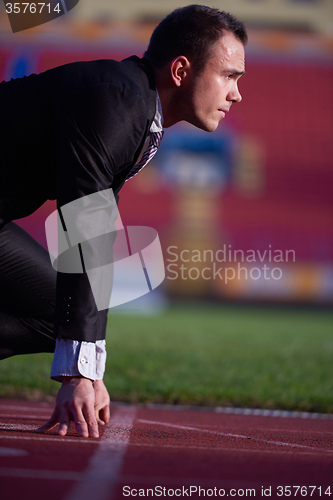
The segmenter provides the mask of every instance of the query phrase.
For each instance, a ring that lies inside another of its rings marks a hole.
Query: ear
[[[190,63],[188,59],[184,56],[180,56],[175,59],[172,62],[170,66],[170,71],[172,79],[174,83],[177,87],[180,87],[184,81],[189,72],[190,67]]]

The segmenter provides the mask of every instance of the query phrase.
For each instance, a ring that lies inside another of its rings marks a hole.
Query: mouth
[[[229,108],[227,109],[223,108],[219,108],[218,110],[222,116],[222,118],[224,118],[226,114],[229,110]]]

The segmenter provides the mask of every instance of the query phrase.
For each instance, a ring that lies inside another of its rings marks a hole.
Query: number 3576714
[[[54,12],[61,13],[62,10],[58,2],[54,7],[49,3],[37,3],[17,2],[14,3],[6,3],[5,6],[7,14],[34,14],[49,13]]]

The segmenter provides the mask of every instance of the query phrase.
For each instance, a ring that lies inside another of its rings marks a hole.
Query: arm
[[[106,132],[100,130],[100,123],[93,123],[97,118],[94,107],[94,113],[90,110],[82,124],[74,108],[69,115],[76,115],[75,120],[66,114],[60,121],[62,125],[59,140],[61,150],[58,173],[58,207],[62,209],[66,230],[70,229],[63,206],[81,197],[108,188],[112,183],[113,158],[106,156],[105,152],[111,149],[103,146],[102,133],[107,134],[107,142],[113,135],[112,128]],[[58,394],[55,410],[49,422],[38,430],[42,432],[53,427],[56,423],[60,422],[58,434],[66,435],[70,420],[74,420],[79,436],[98,436],[97,423],[106,423],[109,419],[109,397],[102,379],[104,368],[94,377],[94,369],[90,370],[76,359],[76,367],[75,371],[52,370],[54,376],[61,377],[62,386]],[[76,274],[59,272],[57,280],[57,300],[56,313],[57,345],[67,341],[81,343],[83,348],[89,343],[95,346],[94,342],[105,339],[106,316],[107,310],[98,311],[92,292],[87,274],[83,273]],[[90,255],[97,255],[97,260],[106,247],[102,245],[102,252],[98,252],[98,246],[90,245]],[[55,365],[63,355],[56,348]],[[114,144],[113,151],[118,160],[122,160]],[[86,95],[84,99],[96,106],[96,99],[89,99]],[[76,109],[80,104],[73,102]],[[81,104],[84,110],[88,107]],[[108,127],[113,120],[109,119]],[[98,356],[104,356],[99,351]],[[73,225],[80,226],[72,221]]]
[[[140,126],[133,130],[133,124],[130,118],[130,109],[138,110],[138,106],[133,106],[133,99],[123,96],[127,104],[117,111],[117,105],[109,99],[110,93],[108,88],[108,95],[101,95],[100,89],[95,88],[70,99],[63,108],[58,109],[59,151],[57,181],[58,189],[57,200],[63,216],[63,227],[65,231],[69,229],[64,207],[73,201],[96,192],[102,191],[112,186],[114,170],[114,165],[131,165],[130,159],[135,159],[136,151],[141,145],[144,127]],[[58,393],[55,411],[48,423],[39,429],[40,433],[60,422],[58,433],[63,436],[67,433],[70,420],[74,420],[79,435],[84,437],[89,436],[98,437],[98,423],[108,422],[109,416],[109,397],[102,379],[94,381],[93,375],[82,367],[76,369],[81,373],[61,374],[62,386]],[[64,273],[58,272],[57,283],[56,327],[58,341],[65,340],[94,343],[105,338],[106,316],[107,310],[97,310],[87,273]],[[88,253],[99,259],[101,253],[96,246],[88,244]],[[103,244],[102,252],[107,247]]]

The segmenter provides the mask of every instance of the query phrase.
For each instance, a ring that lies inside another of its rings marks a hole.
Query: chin
[[[213,132],[218,128],[219,122],[210,122],[212,123],[207,123],[202,126],[201,128],[206,131],[209,132]]]
[[[215,119],[212,117],[201,121],[202,125],[202,129],[208,132],[213,132],[218,128],[220,120],[220,116],[219,119]]]
[[[216,130],[219,124],[219,120],[207,119],[209,120],[202,120],[197,117],[194,120],[194,118],[186,120],[189,123],[198,128],[207,132],[212,132]]]
[[[217,128],[219,124],[219,122],[215,122],[211,121],[209,122],[201,122],[193,123],[196,127],[201,129],[207,132],[214,132]]]
[[[213,131],[217,130],[219,123],[219,122],[215,124],[208,128],[207,129],[208,132],[215,132]]]

